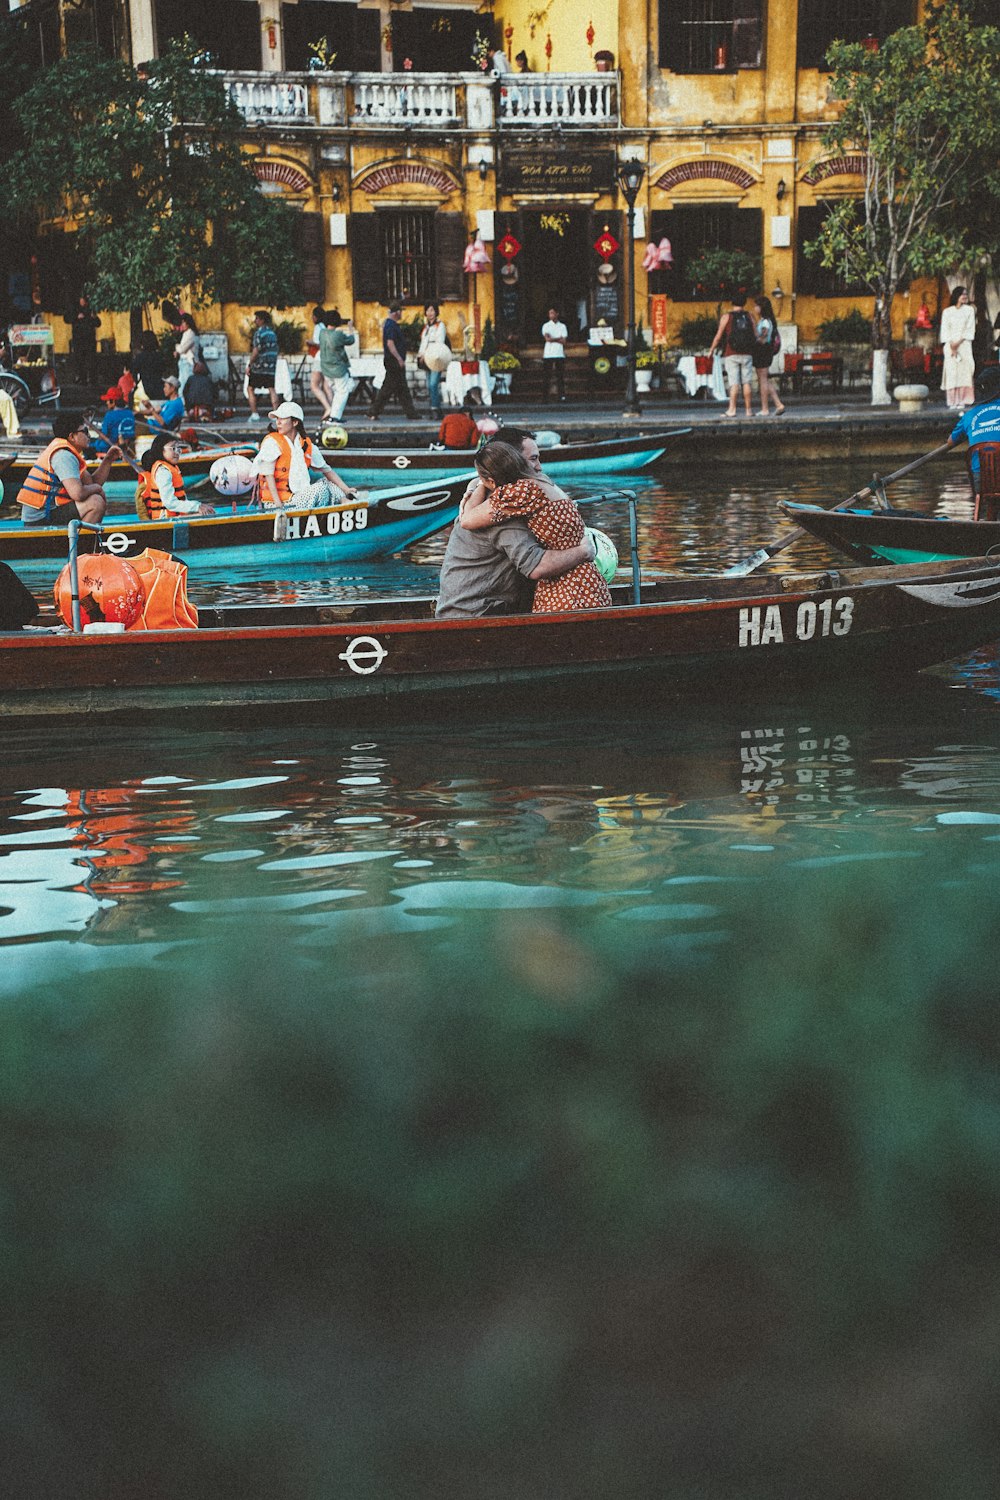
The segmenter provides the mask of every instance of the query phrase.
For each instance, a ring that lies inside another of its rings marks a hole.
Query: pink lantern
[[[649,242],[646,247],[642,264],[642,270],[648,272],[657,270],[660,264],[658,247],[655,243]]]
[[[491,259],[480,236],[477,234],[469,249],[470,270],[474,273],[478,273],[489,268],[491,264]]]
[[[661,267],[672,266],[673,259],[671,243],[668,238],[664,237],[659,241],[658,252],[658,262]]]
[[[463,272],[467,274],[474,274],[475,268],[473,263],[474,249],[474,243],[470,240],[465,249],[463,264]]]

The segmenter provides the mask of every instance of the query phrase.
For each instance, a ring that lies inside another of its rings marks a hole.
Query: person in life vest
[[[89,429],[70,412],[57,412],[52,424],[53,439],[32,466],[17,497],[23,525],[65,526],[74,519],[97,525],[102,519],[108,506],[103,486],[108,479],[113,462],[123,457],[117,443],[110,446],[98,467],[92,473],[88,470],[83,455],[90,441]]]
[[[475,404],[467,396],[460,411],[446,413],[439,426],[438,441],[448,449],[477,449],[481,435],[478,425],[469,408]]]
[[[339,504],[345,496],[356,499],[359,491],[341,478],[327,463],[322,453],[311,441],[305,430],[303,408],[296,402],[284,401],[269,413],[278,430],[264,436],[254,466],[255,473],[259,478],[259,501],[267,509],[286,507],[304,509]],[[321,477],[314,482],[309,470],[318,470]]]
[[[984,368],[975,379],[975,405],[960,415],[946,442],[949,448],[965,440],[969,443],[969,468],[975,499],[975,519],[996,519],[1000,506],[1000,495],[991,492],[989,484],[983,485],[982,456],[990,454],[989,475],[991,479],[996,466],[996,454],[1000,453],[1000,368],[993,365]]]
[[[185,493],[182,474],[178,465],[179,447],[176,437],[169,433],[160,433],[153,440],[143,459],[144,475],[142,497],[151,520],[157,521],[174,515],[195,515],[210,516],[216,514],[214,507],[188,498]]]

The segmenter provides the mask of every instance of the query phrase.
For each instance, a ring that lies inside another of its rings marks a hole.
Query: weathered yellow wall
[[[507,0],[497,12],[497,23],[511,59],[521,50],[526,51],[531,71],[538,72],[586,73],[594,70],[593,53],[599,50],[612,51],[617,66],[619,53],[619,6],[616,0],[548,0]],[[588,43],[586,34],[591,23],[595,32],[592,45]],[[549,37],[552,45],[551,58],[546,57],[546,42]],[[513,34],[508,40],[505,33],[509,26]]]

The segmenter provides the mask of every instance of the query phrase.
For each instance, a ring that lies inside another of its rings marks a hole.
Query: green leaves
[[[900,284],[910,276],[944,274],[996,250],[1000,141],[995,82],[1000,66],[1000,32],[994,26],[977,26],[958,0],[929,6],[924,23],[892,33],[875,53],[858,44],[834,43],[827,57],[833,69],[831,94],[844,105],[823,139],[831,154],[862,153],[866,160],[864,198],[842,201],[832,207],[818,239],[806,246],[806,253],[841,269],[846,278],[863,280],[887,307]],[[981,209],[975,216],[967,208],[976,201]],[[983,198],[990,200],[989,211],[983,212]]]
[[[88,287],[95,306],[123,311],[191,288],[189,300],[196,305],[215,299],[224,278],[244,301],[283,305],[298,300],[298,266],[287,208],[263,199],[239,140],[243,122],[219,79],[196,66],[191,44],[175,44],[140,75],[124,63],[84,51],[70,53],[30,83],[12,106],[25,141],[0,168],[0,189],[10,212],[27,227],[48,219],[72,220],[89,247],[93,271]],[[232,258],[235,224],[239,262]],[[215,232],[220,222],[228,226],[225,236]]]

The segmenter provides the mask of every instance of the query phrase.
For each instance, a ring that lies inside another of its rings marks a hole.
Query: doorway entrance
[[[524,250],[518,261],[522,268],[523,304],[523,339],[529,345],[541,343],[541,326],[547,321],[549,309],[555,306],[569,331],[570,341],[576,341],[588,322],[589,267],[591,258],[588,237],[591,217],[589,209],[554,209],[523,211],[521,216]]]

